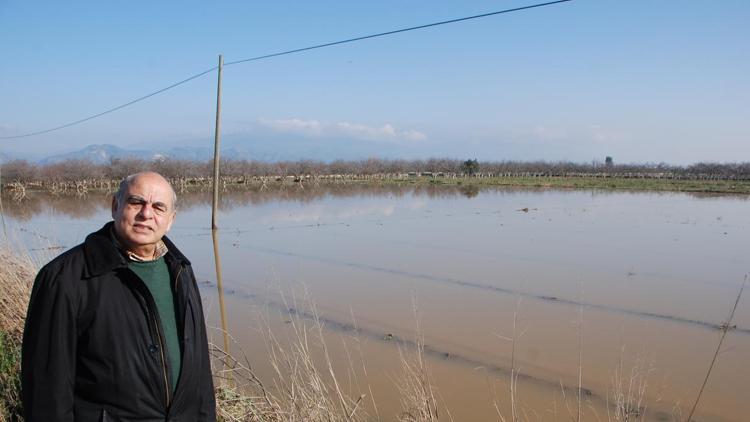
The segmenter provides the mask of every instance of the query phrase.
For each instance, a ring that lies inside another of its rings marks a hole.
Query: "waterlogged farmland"
[[[242,349],[260,377],[273,389],[267,346],[261,333],[270,328],[282,342],[289,330],[289,312],[304,320],[312,318],[310,303],[315,303],[330,355],[347,391],[367,394],[362,404],[373,418],[396,420],[399,410],[398,380],[402,353],[408,353],[419,329],[445,421],[449,412],[456,421],[498,420],[496,406],[508,420],[511,413],[509,385],[511,371],[519,373],[515,394],[522,420],[567,420],[577,412],[576,396],[580,371],[584,420],[607,420],[617,392],[627,390],[632,380],[643,386],[644,399],[629,409],[648,420],[665,420],[690,411],[743,278],[750,269],[746,242],[750,237],[750,203],[747,197],[578,190],[543,190],[464,187],[340,186],[223,193],[219,234],[229,330],[236,341],[232,352]],[[103,193],[79,197],[31,193],[21,203],[3,198],[7,232],[40,255],[55,253],[75,245],[109,219],[109,199]],[[745,420],[750,411],[747,393],[750,389],[750,306],[743,296],[701,401],[697,420]],[[210,326],[221,326],[210,230],[210,192],[182,193],[177,219],[170,236],[191,260],[201,284]],[[216,329],[213,342],[221,343],[221,333]]]

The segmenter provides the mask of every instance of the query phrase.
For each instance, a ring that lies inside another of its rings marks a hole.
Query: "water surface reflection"
[[[277,292],[307,292],[314,299],[332,337],[351,334],[353,314],[361,331],[364,354],[380,369],[369,380],[384,409],[396,410],[398,401],[390,381],[398,370],[397,344],[407,344],[413,336],[412,299],[418,298],[420,320],[438,385],[456,420],[496,420],[488,385],[497,383],[503,391],[510,365],[510,348],[506,341],[516,313],[525,334],[516,342],[516,359],[524,375],[522,398],[542,412],[550,409],[562,386],[576,386],[580,342],[584,356],[583,383],[595,408],[602,414],[616,362],[641,356],[652,364],[648,420],[670,415],[672,404],[692,402],[716,344],[718,330],[748,269],[746,246],[750,228],[750,204],[746,197],[602,191],[499,189],[470,187],[341,185],[302,189],[225,191],[220,208],[221,250],[231,332],[247,350],[259,372],[269,372],[262,347],[257,344],[257,313],[269,307],[289,310]],[[23,202],[2,201],[12,230],[28,244],[45,237],[69,248],[109,219],[109,196],[59,197],[33,193]],[[744,298],[735,317],[736,329],[731,332],[701,405],[707,420],[743,420],[750,407],[743,395],[750,387],[750,308]],[[210,230],[210,191],[181,195],[178,218],[170,235],[190,258],[201,281],[212,326],[218,326]]]

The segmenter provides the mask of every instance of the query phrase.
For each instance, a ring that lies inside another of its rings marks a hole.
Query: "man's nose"
[[[142,217],[147,219],[152,217],[153,215],[153,209],[151,205],[152,204],[146,203],[142,205],[140,210],[139,213]]]

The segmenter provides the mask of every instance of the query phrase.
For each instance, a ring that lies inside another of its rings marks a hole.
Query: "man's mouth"
[[[151,231],[153,230],[149,227],[141,224],[134,224],[133,227],[136,231]]]

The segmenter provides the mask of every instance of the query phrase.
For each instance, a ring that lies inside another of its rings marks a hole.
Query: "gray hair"
[[[118,206],[122,206],[125,196],[126,192],[128,188],[134,181],[138,177],[144,173],[142,172],[129,175],[120,182],[118,190],[115,192],[114,197],[116,199]],[[172,211],[175,211],[177,208],[177,196],[175,191],[169,182],[169,184],[172,195]]]

